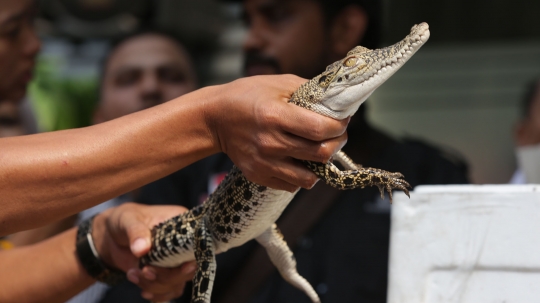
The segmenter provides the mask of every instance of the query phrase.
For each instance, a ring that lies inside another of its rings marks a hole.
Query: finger
[[[151,247],[151,232],[145,221],[143,216],[141,216],[136,212],[127,212],[121,218],[120,226],[124,229],[128,237],[129,244],[131,252],[137,257],[141,257],[149,251]]]
[[[259,75],[251,77],[250,76],[251,80],[258,80],[264,83],[265,86],[271,85],[278,90],[276,91],[283,93],[286,101],[288,101],[292,95],[300,86],[308,81],[307,79],[298,76],[293,74],[281,74],[279,75]]]
[[[183,213],[187,211],[188,209],[182,206],[176,205],[161,205],[157,206],[153,206],[149,208],[147,214],[151,214],[147,226],[150,228],[166,220],[176,216]]]
[[[315,141],[321,141],[332,138],[341,136],[346,130],[346,128],[350,120],[350,117],[342,120],[336,120],[297,106],[293,104],[284,104],[280,115],[286,118],[281,120],[282,122],[281,127],[288,132],[307,139]]]
[[[293,193],[297,191],[300,187],[282,180],[274,177],[273,177],[262,179],[258,181],[251,181],[253,182],[274,189],[287,191]]]
[[[283,139],[282,146],[289,147],[284,150],[286,151],[281,151],[283,156],[291,157],[297,159],[326,163],[336,153],[343,148],[347,141],[347,133],[345,133],[340,136],[320,142],[313,142],[294,135],[290,135]],[[279,154],[279,150],[274,150],[272,154]]]
[[[155,272],[156,276],[156,281],[162,284],[170,283],[175,284],[184,283],[192,280],[197,268],[196,260],[182,264],[179,268],[161,268],[157,267],[147,266],[143,269],[143,275],[146,268]]]
[[[285,82],[281,88],[283,88],[290,93],[288,95],[287,97],[287,101],[289,100],[292,95],[300,86],[308,81],[308,80],[297,76],[292,74],[286,74],[282,75],[275,75],[285,80]],[[280,85],[283,84],[276,81],[277,82],[274,82]]]
[[[196,265],[190,262],[180,267],[174,268],[161,268],[149,266],[145,266],[141,271],[128,271],[128,279],[133,282],[146,291],[155,294],[163,294],[178,289],[178,285],[183,285],[187,282],[191,281],[196,271]],[[134,273],[138,274],[136,278],[131,277]]]
[[[267,163],[265,171],[267,172],[264,177],[256,171],[247,171],[243,172],[247,179],[255,183],[267,186],[274,189],[285,190],[291,192],[295,191],[300,187],[309,189],[316,183],[319,178],[303,164],[297,160],[290,158],[281,160],[273,161],[271,163]]]

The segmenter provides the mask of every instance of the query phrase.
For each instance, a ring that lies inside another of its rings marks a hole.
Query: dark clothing
[[[297,260],[299,273],[308,280],[319,294],[323,302],[386,302],[390,219],[390,205],[388,199],[382,200],[377,188],[367,188],[341,192],[329,211],[297,244],[294,253]],[[463,161],[447,155],[433,147],[417,141],[407,140],[401,143],[393,140],[366,163],[360,163],[365,166],[401,172],[412,186],[423,184],[461,184],[468,183],[466,166]],[[225,155],[216,155],[145,187],[141,193],[141,202],[152,204],[172,204],[177,203],[190,207],[196,205],[207,194],[209,177],[229,170],[232,164]],[[217,274],[212,297],[214,302],[220,302],[220,296],[234,278],[237,271],[256,245],[253,240],[245,245],[217,256]],[[289,302],[293,303],[310,302],[307,296],[283,280],[276,271],[256,294],[250,303]],[[190,290],[187,286],[185,295],[176,302],[190,302]],[[305,191],[301,191],[291,203],[295,203]],[[105,302],[124,302],[113,299]],[[349,153],[350,157],[354,160],[356,155]]]

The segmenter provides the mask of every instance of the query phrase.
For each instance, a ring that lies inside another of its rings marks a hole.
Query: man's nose
[[[25,26],[24,27],[23,47],[22,49],[23,53],[27,56],[34,57],[40,51],[41,47],[41,42],[37,35],[36,31],[32,25],[29,24]]]
[[[161,90],[161,86],[159,80],[157,76],[153,74],[145,75],[141,84],[141,88],[140,92],[142,101],[145,103],[145,107],[150,107],[159,104],[163,102],[163,95]]]
[[[159,85],[159,81],[157,77],[154,73],[150,72],[146,72],[143,76],[143,78],[141,82],[141,90],[144,92],[152,92],[158,90]]]
[[[266,42],[263,26],[261,23],[262,22],[254,21],[248,26],[246,36],[243,44],[243,48],[244,52],[256,50],[262,50],[264,47]]]

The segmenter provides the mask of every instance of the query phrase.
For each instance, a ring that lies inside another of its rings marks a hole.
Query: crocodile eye
[[[344,62],[344,64],[346,67],[350,67],[356,64],[357,60],[357,58],[353,57],[352,57],[348,59]]]

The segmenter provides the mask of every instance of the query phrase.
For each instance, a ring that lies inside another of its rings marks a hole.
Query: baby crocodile
[[[153,245],[151,251],[141,259],[141,266],[148,264],[166,267],[174,267],[191,260],[196,260],[198,268],[193,279],[192,303],[210,303],[211,293],[216,270],[215,255],[241,245],[252,239],[256,239],[267,251],[271,260],[286,281],[305,292],[314,303],[321,301],[309,283],[297,273],[295,258],[277,227],[275,222],[296,193],[273,189],[248,181],[237,167],[233,167],[225,179],[203,204],[183,214],[161,223],[153,228]],[[430,33],[426,22],[412,27],[411,32],[401,41],[389,47],[372,50],[359,46],[351,50],[345,58],[328,66],[324,72],[301,86],[292,96],[289,102],[335,119],[344,119],[354,114],[362,103],[383,83],[389,78],[428,40]],[[342,171],[331,162],[325,163],[303,161],[320,179],[338,189],[350,189],[369,186],[377,186],[383,197],[385,189],[392,200],[392,189],[400,189],[408,195],[408,184],[400,173],[392,173],[373,168],[365,168],[355,163],[341,151],[334,155],[333,159],[343,165],[346,170]]]

